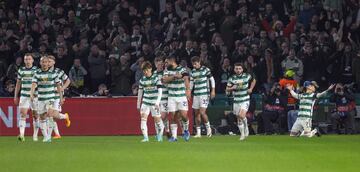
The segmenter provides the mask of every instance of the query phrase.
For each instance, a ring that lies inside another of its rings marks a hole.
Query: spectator
[[[314,79],[323,86],[331,82],[353,83],[356,76],[356,52],[359,46],[360,35],[358,32],[360,24],[359,5],[357,1],[330,1],[326,0],[322,1],[295,0],[291,1],[274,0],[270,1],[260,0],[238,0],[206,1],[202,0],[194,1],[177,0],[173,1],[96,1],[81,0],[74,2],[69,0],[65,1],[46,1],[39,3],[27,0],[23,0],[16,5],[11,1],[7,1],[2,4],[6,7],[0,10],[1,25],[0,30],[0,77],[4,78],[7,68],[17,60],[12,57],[21,57],[26,53],[34,53],[35,63],[40,55],[51,53],[58,54],[58,47],[63,46],[65,58],[57,54],[59,67],[69,71],[74,59],[79,58],[83,66],[89,74],[85,79],[84,86],[89,88],[93,85],[99,85],[92,78],[107,80],[102,82],[110,85],[110,70],[106,66],[111,62],[103,58],[95,58],[102,64],[97,66],[89,57],[94,57],[90,47],[97,46],[102,57],[106,57],[110,54],[116,54],[120,57],[125,55],[129,65],[133,64],[141,57],[151,60],[155,55],[174,55],[179,58],[189,60],[194,54],[202,57],[211,66],[214,73],[221,71],[221,63],[226,59],[230,59],[230,65],[236,62],[248,63],[252,70],[262,83],[268,83],[270,79],[270,66],[263,53],[269,48],[273,51],[271,56],[273,68],[270,80],[277,81],[283,76],[286,69],[294,69],[296,74],[295,79],[300,82],[301,74],[300,66],[290,66],[296,64],[288,59],[290,49],[295,49],[294,56],[302,62],[303,78]],[[182,56],[187,54],[186,47],[191,47],[190,58]],[[282,61],[287,61],[286,68],[282,66]],[[222,77],[218,76],[216,83],[220,83]],[[254,92],[264,89],[261,85]],[[191,45],[185,42],[191,39]],[[97,90],[97,86],[93,86],[93,91]],[[131,79],[130,85],[136,82]],[[137,73],[129,71],[131,75]]]
[[[93,45],[91,48],[90,55],[89,53],[88,59],[89,67],[91,82],[91,86],[92,90],[96,89],[100,84],[105,83],[106,79],[106,72],[108,69],[108,67],[106,61],[105,54],[101,49],[100,51],[97,45]]]
[[[227,85],[228,80],[232,73],[232,68],[230,64],[230,60],[227,58],[225,58],[221,64],[221,68],[220,68],[219,72],[217,72],[218,81],[221,81],[219,82],[215,82],[219,85],[216,86],[217,93],[224,93],[224,91]]]
[[[113,95],[120,96],[126,96],[130,94],[130,83],[128,82],[130,79],[131,74],[129,70],[128,66],[125,61],[126,60],[125,57],[121,57],[123,62],[121,62],[121,60],[117,55],[113,54],[112,54],[109,56],[110,60],[110,70],[112,83],[111,88],[111,94]]]
[[[287,97],[287,117],[288,131],[290,132],[291,129],[297,118],[298,113],[297,100],[294,98],[292,96],[288,90],[287,92],[288,96]],[[296,82],[293,77],[294,77],[295,74],[296,73],[291,70],[287,70],[284,75],[284,78],[280,79],[279,84],[284,91],[287,85],[292,85],[295,90],[297,90],[298,86],[297,80]]]
[[[83,94],[85,79],[85,77],[87,74],[88,73],[86,69],[82,66],[81,61],[80,59],[74,59],[73,65],[72,66],[69,72],[69,78],[71,82],[70,88],[71,90],[71,92],[75,92],[78,95]]]
[[[143,73],[141,69],[141,66],[144,61],[145,61],[144,57],[140,57],[136,62],[132,64],[130,68],[132,72],[133,71],[135,74],[135,83],[138,84],[139,82],[139,81],[143,75]]]
[[[359,91],[360,93],[360,51],[359,49],[356,56],[353,60],[353,62],[352,66],[353,66],[352,70],[353,70],[352,72],[355,77],[355,81],[357,88],[356,88],[358,93]]]
[[[179,61],[184,60],[188,63],[186,64],[191,64],[191,58],[198,55],[193,48],[193,42],[189,40],[187,40],[185,44],[185,47],[182,49],[180,51],[178,55],[178,59]]]
[[[61,46],[61,45],[56,48],[56,62],[55,66],[65,71],[66,72],[68,72],[70,69],[74,60],[73,59],[72,57],[67,54],[67,50],[65,46]]]
[[[98,86],[98,90],[94,93],[92,95],[96,97],[98,96],[102,96],[111,97],[110,91],[108,90],[107,86],[103,83]]]
[[[264,98],[264,105],[263,110],[258,116],[258,120],[259,124],[258,133],[262,133],[269,134],[269,135],[274,134],[274,129],[272,125],[272,122],[276,122],[278,124],[280,132],[282,133],[284,128],[284,119],[286,119],[285,114],[286,114],[287,98],[286,94],[284,92],[281,88],[280,84],[275,82],[270,91],[271,92],[268,92]]]
[[[18,70],[22,64],[23,60],[23,57],[17,57],[15,61],[15,63],[13,63],[8,67],[6,76],[8,80],[16,81],[17,77],[17,74]]]
[[[345,130],[345,134],[352,134],[354,131],[354,117],[356,113],[355,97],[342,85],[344,84],[337,84],[335,88],[334,94],[330,97],[330,102],[332,102],[336,104],[336,108],[334,112],[331,115],[332,126],[334,131],[340,132],[341,124]]]
[[[283,71],[291,70],[295,72],[294,78],[299,84],[301,77],[302,79],[303,71],[303,65],[302,61],[298,59],[295,55],[295,50],[293,49],[292,48],[289,52],[289,54],[286,59],[284,59],[281,63],[281,64]]]
[[[299,16],[299,23],[303,24],[305,28],[308,28],[310,23],[311,18],[312,20],[313,15],[315,15],[315,9],[312,7],[311,6],[310,2],[306,1],[304,1],[303,9],[300,11]]]
[[[7,80],[5,83],[4,89],[3,87],[1,91],[0,89],[0,97],[13,97],[14,95],[15,88],[15,84],[14,81],[10,80]]]

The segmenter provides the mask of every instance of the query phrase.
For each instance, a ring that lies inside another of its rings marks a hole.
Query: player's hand
[[[14,99],[14,103],[17,107],[18,103],[18,98],[16,96]]]
[[[332,90],[335,86],[335,84],[331,84],[327,90],[329,91]]]
[[[251,94],[253,90],[251,89],[249,89],[247,90],[248,94]]]
[[[30,96],[30,100],[33,101],[34,101],[34,95],[32,93]]]
[[[140,111],[140,104],[137,104],[137,110]]]
[[[155,103],[154,107],[155,105],[155,110],[159,111],[160,109],[160,107],[158,103]]]
[[[215,97],[215,91],[213,91],[215,90],[211,91],[210,96],[211,99],[214,99]]]
[[[231,90],[235,90],[239,87],[237,85],[233,85],[231,88]]]
[[[65,100],[66,99],[60,99],[60,105],[63,105]]]
[[[179,73],[178,73],[173,76],[177,79],[181,79],[182,77],[183,76]]]
[[[285,86],[287,87],[286,88],[289,90],[293,90],[293,85],[289,84]]]
[[[189,101],[190,101],[191,97],[191,92],[188,88],[186,91],[186,96]]]

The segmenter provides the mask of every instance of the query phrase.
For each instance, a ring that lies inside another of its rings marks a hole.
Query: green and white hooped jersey
[[[202,68],[196,69],[192,69],[190,77],[190,81],[193,81],[194,92],[194,96],[210,95],[209,94],[210,86],[209,82],[209,78],[213,77],[212,76],[210,69],[204,66],[200,67]]]
[[[163,83],[162,82],[161,85],[160,89],[161,87],[162,89],[162,95],[161,100],[163,101],[167,101],[168,99],[168,91],[167,86]],[[159,80],[161,82],[161,78],[162,79],[164,75],[164,71],[158,72],[159,71],[154,71],[153,75],[157,76],[157,77]]]
[[[32,80],[34,75],[39,68],[35,66],[30,67],[32,68],[21,67],[18,71],[17,79],[21,81],[21,85],[20,94],[21,97],[30,97],[30,92],[32,84]],[[34,95],[37,95],[37,91],[35,91]]]
[[[237,89],[233,91],[234,99],[234,103],[242,103],[250,100],[250,96],[247,91],[252,77],[251,76],[251,75],[247,73],[243,73],[240,75],[232,75],[229,79],[227,85],[228,87],[232,87],[233,85],[237,85]]]
[[[301,118],[312,118],[313,112],[313,108],[315,104],[316,100],[316,94],[314,93],[304,93],[302,94],[298,94],[299,100],[299,108],[298,117]]]
[[[182,97],[186,97],[186,89],[185,82],[182,77],[181,79],[175,79],[167,84],[168,90],[168,97],[177,98]],[[181,75],[188,74],[186,70],[186,69],[180,66],[175,67],[177,68],[171,69],[167,69],[164,73],[164,75],[172,76],[178,74],[183,74]]]
[[[62,86],[67,79],[68,79],[68,75],[66,75],[66,74],[63,70],[58,68],[53,68],[55,69],[50,69],[55,72],[59,79],[59,81],[61,84]],[[56,86],[55,89],[56,99],[60,99],[60,96],[57,91],[57,90]]]
[[[161,83],[159,79],[158,80],[158,76],[153,74],[152,76],[148,77],[143,76],[140,80],[139,83],[139,89],[142,89],[143,91],[142,103],[146,105],[153,106],[158,98],[158,86],[159,88],[161,87]]]
[[[34,75],[32,82],[37,84],[38,94],[38,100],[40,101],[55,100],[56,98],[56,84],[60,82],[60,81],[56,73],[52,70],[42,71],[44,70],[38,70]]]

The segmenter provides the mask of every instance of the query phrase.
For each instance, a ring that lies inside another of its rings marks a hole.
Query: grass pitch
[[[215,136],[211,138],[204,137],[200,139],[191,138],[190,142],[185,142],[181,139],[176,143],[163,142],[158,144],[152,136],[149,143],[140,143],[141,136],[83,137],[64,137],[51,143],[33,142],[31,137],[27,137],[25,143],[18,142],[15,137],[0,137],[0,172],[22,172],[26,171],[45,172],[76,172],[80,171],[89,172],[114,171],[124,172],[133,171],[164,171],[169,172],[182,171],[240,171],[245,172],[254,171],[277,172],[304,172],[308,171],[319,172],[341,171],[345,172],[358,171],[360,158],[360,135],[344,136],[327,135],[319,138],[291,138],[287,136],[251,136],[241,143],[238,136]]]

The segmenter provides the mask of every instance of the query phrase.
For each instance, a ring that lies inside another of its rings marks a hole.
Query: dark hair
[[[191,61],[192,63],[199,62],[201,61],[199,56],[195,56],[191,58]]]
[[[176,61],[176,57],[172,55],[170,55],[165,58],[168,60],[172,60]]]
[[[157,57],[155,57],[154,62],[164,61],[163,57],[159,56]]]
[[[237,62],[233,65],[236,66],[240,66],[244,69],[245,69],[243,63]]]
[[[25,57],[26,56],[31,56],[33,59],[33,54],[31,53],[27,53],[23,56]]]

